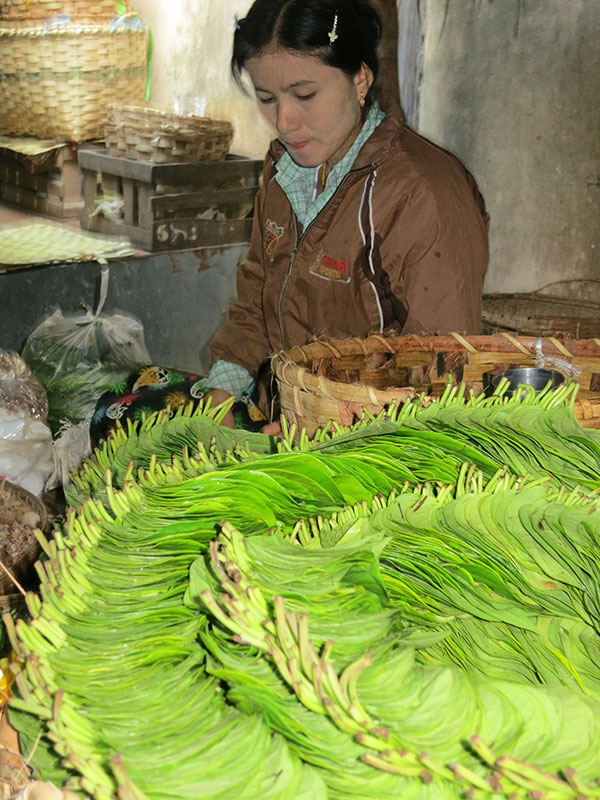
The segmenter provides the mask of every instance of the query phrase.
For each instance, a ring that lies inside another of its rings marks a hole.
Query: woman
[[[207,380],[215,401],[244,396],[252,389],[259,370],[273,352],[304,344],[316,337],[341,338],[379,333],[398,334],[474,333],[479,330],[483,279],[487,263],[487,216],[474,180],[457,159],[406,127],[399,108],[384,114],[372,91],[377,74],[377,47],[381,32],[378,16],[366,0],[256,0],[246,17],[236,24],[231,71],[240,84],[245,72],[252,82],[259,109],[277,135],[265,159],[262,186],[257,196],[251,245],[237,275],[237,300],[231,307],[228,320],[211,343],[212,367]]]

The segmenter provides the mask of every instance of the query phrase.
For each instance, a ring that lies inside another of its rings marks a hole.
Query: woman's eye
[[[316,93],[317,92],[313,92],[306,95],[297,95],[297,98],[301,101],[307,101],[315,97]]]
[[[273,102],[274,98],[270,97],[271,98],[267,98],[257,97],[258,102],[261,104],[268,104]]]

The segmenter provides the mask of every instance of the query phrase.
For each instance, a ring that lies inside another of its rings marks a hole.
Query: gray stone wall
[[[409,0],[399,0],[400,20],[410,6],[414,17],[418,5],[422,30],[418,92],[407,97],[409,109],[417,102],[411,121],[423,134],[459,155],[476,177],[486,199],[491,218],[491,259],[485,289],[490,292],[532,291],[558,281],[600,278],[600,2],[594,0]]]

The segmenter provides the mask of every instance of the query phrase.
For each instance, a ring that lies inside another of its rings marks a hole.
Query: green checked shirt
[[[335,193],[341,183],[352,167],[361,148],[386,115],[375,100],[363,125],[355,140],[347,152],[333,168],[327,177],[324,190],[317,197],[313,199],[316,167],[302,167],[296,164],[287,151],[276,164],[277,173],[275,179],[285,193],[297,218],[304,229],[313,221]],[[220,360],[212,366],[207,379],[207,384],[210,388],[221,389],[233,395],[239,400],[243,395],[251,393],[254,385],[253,378],[245,368],[239,365]]]
[[[378,103],[374,101],[361,130],[347,152],[333,168],[327,177],[325,189],[313,200],[315,178],[317,167],[302,167],[296,164],[287,151],[276,164],[277,173],[275,179],[285,193],[297,218],[304,229],[313,221],[335,193],[340,184],[352,167],[357,156],[363,145],[383,119],[385,115]]]

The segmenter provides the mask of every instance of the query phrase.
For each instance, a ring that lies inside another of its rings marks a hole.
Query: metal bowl
[[[536,393],[541,392],[550,382],[550,388],[555,389],[565,381],[565,376],[561,373],[555,370],[544,368],[529,367],[527,368],[518,368],[505,371],[494,376],[490,381],[494,390],[505,377],[509,382],[504,396],[510,396],[520,386],[525,386],[532,389]]]

